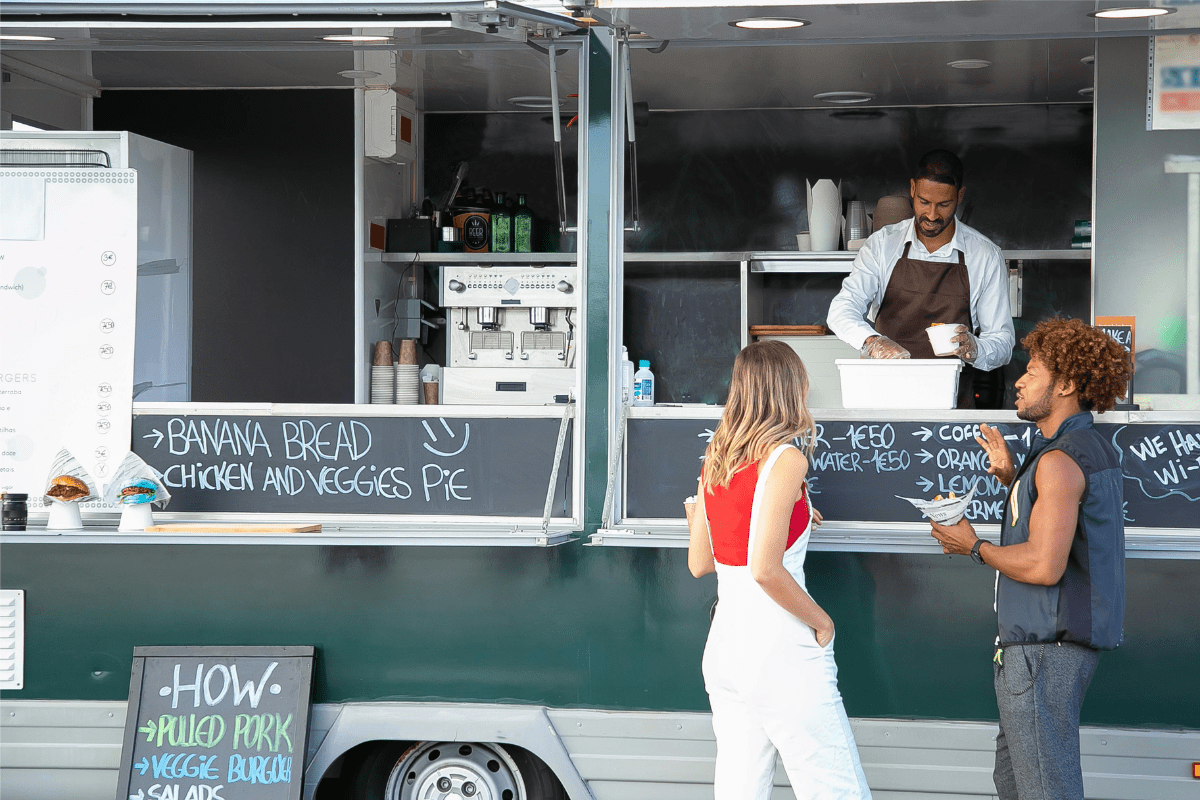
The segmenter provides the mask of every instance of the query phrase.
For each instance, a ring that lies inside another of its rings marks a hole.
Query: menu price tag
[[[310,646],[257,647],[195,647],[135,647],[116,800],[298,800],[301,796],[309,717],[314,648]]]

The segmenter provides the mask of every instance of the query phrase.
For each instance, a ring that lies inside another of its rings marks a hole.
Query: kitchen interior
[[[923,151],[943,146],[965,161],[967,194],[959,216],[1005,250],[1017,340],[1039,320],[1058,314],[1091,318],[1098,282],[1134,283],[1124,268],[1094,269],[1090,250],[1095,153],[1097,50],[1146,48],[1144,37],[1097,38],[1091,3],[1062,2],[1035,23],[1023,19],[1019,3],[994,3],[980,23],[946,4],[884,4],[870,20],[856,7],[808,6],[809,24],[794,31],[739,29],[736,9],[615,9],[607,13],[630,27],[627,81],[633,127],[627,134],[623,295],[616,303],[622,341],[632,362],[650,361],[658,404],[722,404],[733,359],[757,326],[804,326],[806,335],[786,338],[814,367],[815,407],[840,405],[835,359],[857,355],[819,327],[881,199],[906,194],[911,165]],[[579,176],[582,150],[580,36],[560,36],[554,49],[466,15],[445,26],[354,28],[366,41],[326,41],[326,29],[47,28],[58,40],[7,52],[31,63],[86,53],[98,120],[111,96],[125,108],[125,121],[153,118],[168,97],[177,106],[210,94],[236,109],[285,90],[289,105],[331,129],[332,152],[316,139],[321,167],[343,215],[325,242],[337,257],[305,266],[303,251],[272,264],[269,231],[256,234],[254,259],[228,252],[206,262],[202,241],[220,235],[222,221],[202,207],[229,197],[201,191],[204,154],[197,151],[196,249],[192,275],[211,305],[249,297],[231,330],[255,316],[257,336],[245,354],[230,352],[228,338],[192,358],[225,383],[263,386],[258,396],[217,396],[194,374],[191,400],[387,403],[387,380],[374,385],[375,361],[411,361],[404,380],[438,382],[438,403],[501,406],[558,404],[578,395],[582,305]],[[1186,371],[1170,308],[1121,309],[1155,322],[1139,328],[1137,391],[1155,395],[1182,393]],[[855,207],[859,230],[844,228],[832,249],[802,250],[808,229],[808,185],[834,181],[843,213]],[[1014,382],[1023,369],[1019,351],[980,393],[979,408],[1012,408]],[[261,301],[298,274],[308,274],[308,314]],[[221,135],[227,148],[257,123],[248,115]],[[393,382],[392,403],[435,399]],[[305,164],[279,159],[272,167],[304,183]],[[261,146],[292,134],[283,128],[258,133]],[[263,372],[276,374],[275,384],[254,382]],[[195,312],[196,331],[211,323]]]

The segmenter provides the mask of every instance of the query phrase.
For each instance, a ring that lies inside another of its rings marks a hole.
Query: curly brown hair
[[[1122,346],[1104,332],[1077,319],[1054,318],[1040,322],[1022,341],[1023,347],[1047,368],[1054,382],[1073,382],[1078,391],[1080,403],[1084,410],[1103,412],[1112,409],[1117,398],[1123,396],[1132,371],[1129,355]]]

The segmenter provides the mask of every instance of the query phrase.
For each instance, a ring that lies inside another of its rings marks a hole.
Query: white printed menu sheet
[[[28,492],[31,511],[44,507],[43,492],[54,455],[66,447],[91,474],[100,490],[130,447],[137,259],[137,177],[135,169],[0,169],[0,491]],[[100,501],[90,501],[84,508],[101,508]]]
[[[1148,130],[1200,129],[1200,34],[1185,35],[1157,35],[1153,37],[1153,44],[1149,123]]]

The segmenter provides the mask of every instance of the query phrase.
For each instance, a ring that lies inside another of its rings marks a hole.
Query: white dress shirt
[[[909,257],[917,260],[948,263],[958,263],[957,250],[963,250],[970,287],[971,329],[980,329],[977,358],[972,365],[981,370],[991,370],[1010,362],[1015,339],[1008,294],[1008,274],[1001,250],[981,233],[957,220],[953,239],[931,254],[915,234],[915,220],[911,218],[883,228],[869,237],[857,254],[851,272],[844,280],[841,289],[831,303],[827,319],[828,327],[848,345],[860,350],[866,338],[879,334],[866,319],[874,320],[883,301],[894,267],[902,254],[906,243],[910,243]]]

